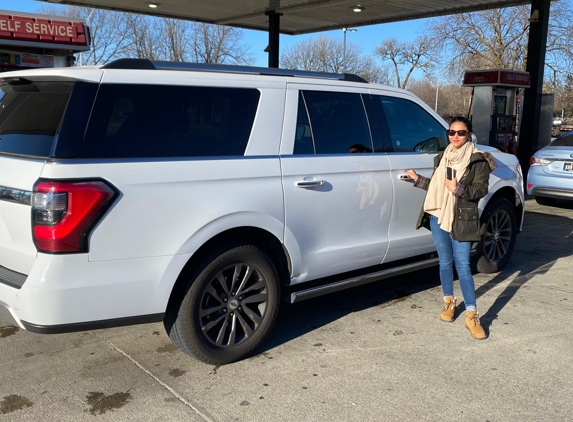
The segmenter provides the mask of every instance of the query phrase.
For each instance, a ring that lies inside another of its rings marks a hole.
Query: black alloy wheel
[[[187,291],[180,301],[168,310],[165,321],[165,327],[171,339],[181,350],[201,361],[212,364],[226,364],[242,359],[258,348],[270,332],[278,313],[280,292],[277,271],[269,257],[260,249],[252,245],[234,245],[221,248],[203,262],[189,282]]]
[[[514,207],[510,203],[506,198],[497,198],[485,208],[482,218],[482,240],[478,242],[475,263],[475,269],[482,273],[492,273],[501,271],[509,260],[513,252],[515,246],[518,229],[518,225]]]
[[[254,267],[245,263],[239,263],[228,266],[220,271],[208,282],[200,300],[199,311],[199,321],[200,327],[207,340],[217,347],[233,347],[241,344],[251,337],[260,326],[268,308],[268,289],[267,282],[261,272]]]

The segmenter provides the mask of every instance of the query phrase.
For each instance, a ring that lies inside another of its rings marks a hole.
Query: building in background
[[[31,14],[4,10],[0,10],[0,72],[20,69],[44,67],[48,68],[55,67],[66,67],[73,66],[75,62],[74,54],[90,50],[90,42],[89,29],[83,20],[66,17],[62,18],[45,15]]]

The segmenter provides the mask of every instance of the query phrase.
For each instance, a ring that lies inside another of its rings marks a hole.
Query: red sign
[[[506,71],[502,70],[500,73],[500,83],[503,85],[507,85],[525,87],[529,87],[531,82],[530,80],[530,76],[528,72]]]
[[[487,71],[471,72],[467,71],[464,76],[464,85],[494,85],[498,83],[498,71]]]
[[[509,70],[480,70],[476,71],[465,71],[464,78],[463,86],[477,86],[484,85],[528,88],[530,85],[530,76],[528,72],[515,71]]]
[[[75,46],[89,46],[89,38],[87,35],[87,29],[82,22],[72,21],[66,21],[59,19],[51,19],[44,17],[20,16],[0,14],[0,40],[22,41],[27,42],[68,45]]]

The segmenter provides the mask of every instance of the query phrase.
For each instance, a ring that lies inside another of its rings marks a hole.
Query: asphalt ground
[[[528,198],[524,227],[509,265],[500,274],[475,274],[480,319],[490,337],[486,340],[473,340],[464,326],[462,307],[454,323],[443,323],[438,317],[442,303],[437,267],[292,305],[284,304],[272,334],[256,356],[231,365],[213,367],[191,359],[171,345],[161,323],[59,335],[39,335],[16,329],[0,320],[0,421],[382,421],[573,421],[573,212],[573,202],[558,202],[555,207],[540,206]]]

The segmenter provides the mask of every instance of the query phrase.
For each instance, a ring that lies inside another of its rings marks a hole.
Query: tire
[[[175,300],[168,310],[164,322],[166,330],[174,344],[187,354],[203,362],[217,365],[231,363],[247,356],[260,346],[272,329],[279,309],[280,290],[279,279],[276,268],[270,259],[263,251],[252,245],[234,244],[220,249],[205,260],[188,282],[180,300]]]
[[[475,270],[482,273],[493,273],[501,271],[509,261],[513,252],[515,246],[518,229],[518,223],[514,208],[508,200],[504,198],[496,198],[485,209],[481,219],[482,223],[481,229],[482,237],[478,243],[473,261]]]
[[[550,206],[556,205],[555,204],[557,199],[548,197],[535,196],[534,198],[539,205]]]

